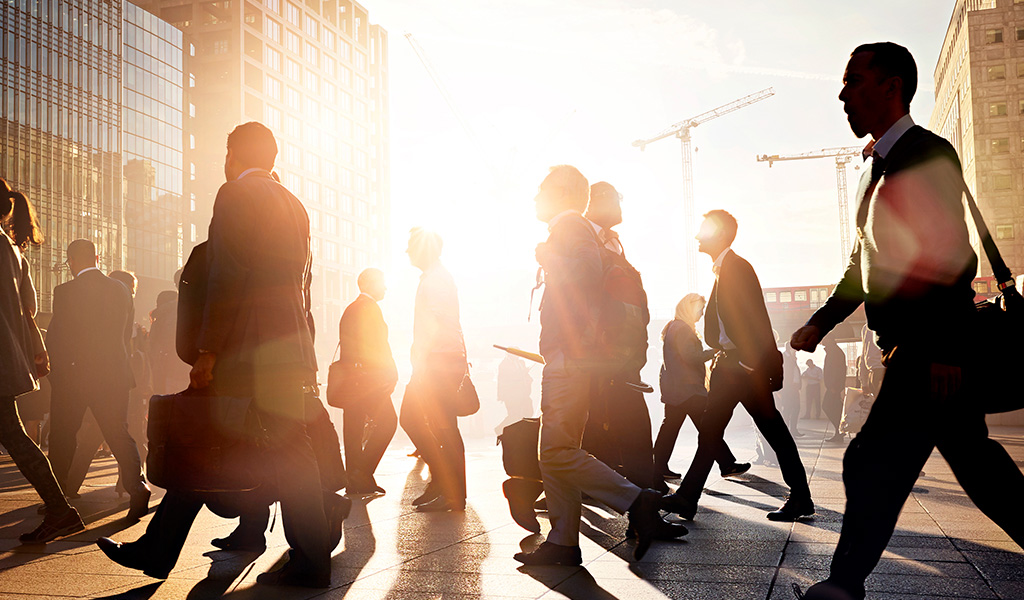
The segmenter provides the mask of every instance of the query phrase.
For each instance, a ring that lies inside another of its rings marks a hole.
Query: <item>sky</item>
[[[829,147],[863,145],[850,131],[837,96],[849,52],[860,43],[890,40],[907,46],[917,60],[921,82],[910,114],[926,126],[933,106],[933,72],[955,1],[951,0],[828,2],[814,1],[734,2],[613,0],[449,0],[442,2],[363,0],[372,20],[390,32],[391,262],[385,266],[391,291],[383,306],[400,329],[408,326],[418,274],[403,254],[410,226],[432,226],[445,237],[444,261],[459,284],[465,330],[521,324],[522,336],[485,341],[536,349],[536,320],[526,321],[536,268],[533,248],[547,236],[545,225],[536,220],[532,199],[549,166],[566,163],[578,167],[591,182],[610,181],[623,195],[624,222],[618,228],[627,256],[643,275],[654,317],[669,318],[678,299],[693,290],[708,296],[713,279],[709,257],[697,255],[699,290],[686,289],[685,248],[696,232],[684,228],[680,143],[671,137],[639,150],[631,142],[652,136],[670,125],[771,86],[776,95],[692,129],[696,220],[709,209],[724,208],[738,217],[739,233],[733,248],[752,263],[765,287],[835,283],[842,273],[835,166],[831,158],[780,163],[772,167],[754,160],[760,154],[795,154]],[[405,36],[411,33],[433,65],[460,116],[446,102]],[[846,175],[853,191],[861,172],[850,166]]]

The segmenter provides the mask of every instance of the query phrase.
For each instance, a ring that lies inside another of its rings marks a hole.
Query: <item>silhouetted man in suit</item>
[[[827,580],[808,589],[805,599],[865,598],[864,583],[886,548],[911,489],[933,449],[937,447],[971,500],[1019,545],[1024,546],[1024,524],[1019,503],[1024,496],[1024,476],[1006,451],[988,435],[983,408],[971,396],[971,353],[978,353],[971,322],[974,316],[972,281],[978,268],[965,223],[962,195],[965,188],[956,151],[946,140],[914,124],[908,110],[917,86],[917,66],[907,49],[890,42],[861,45],[850,56],[840,97],[851,128],[858,137],[872,136],[863,154],[872,157],[872,166],[860,180],[857,225],[858,237],[846,271],[830,297],[792,337],[792,347],[811,352],[827,333],[864,303],[868,327],[875,331],[888,370],[867,420],[845,452],[843,474],[847,500],[842,529]]]
[[[306,400],[303,387],[315,381],[316,364],[305,296],[310,260],[309,220],[302,203],[271,175],[277,152],[276,139],[267,127],[254,122],[238,126],[228,137],[225,170],[227,181],[218,191],[206,249],[208,269],[203,316],[198,332],[198,356],[191,372],[191,387],[210,390],[217,395],[252,397],[266,434],[265,474],[280,500],[285,534],[291,546],[288,561],[282,569],[258,576],[258,583],[324,588],[330,586],[329,530],[317,462],[306,429]],[[142,539],[124,545],[102,537],[97,544],[114,562],[165,579],[173,567],[204,499],[201,495],[169,490]]]
[[[339,323],[340,360],[361,366],[367,376],[367,393],[344,409],[344,443],[349,472],[349,486],[347,491],[351,494],[382,494],[386,492],[375,482],[374,473],[397,429],[397,417],[391,398],[397,379],[397,370],[388,339],[388,328],[378,303],[386,293],[384,274],[379,269],[369,268],[361,272],[357,279],[360,294],[345,310]],[[364,437],[368,428],[370,434]]]
[[[544,272],[545,289],[540,308],[540,352],[546,360],[542,377],[540,448],[540,468],[552,527],[546,541],[534,551],[516,553],[513,558],[527,565],[579,566],[582,560],[579,538],[582,493],[586,493],[621,513],[626,513],[638,538],[634,556],[638,560],[644,556],[653,540],[679,537],[688,533],[684,526],[664,522],[659,513],[660,495],[653,489],[642,489],[581,448],[596,378],[596,319],[603,292],[603,271],[599,245],[592,224],[581,215],[588,205],[590,190],[586,179],[574,166],[555,166],[541,184],[535,200],[537,218],[548,225],[550,236],[536,249],[536,257]]]
[[[106,276],[98,268],[98,258],[95,246],[90,240],[80,239],[70,243],[67,249],[67,264],[75,279],[55,287],[53,297],[53,315],[48,331],[47,340],[52,366],[51,426],[49,456],[56,479],[65,487],[77,445],[77,436],[86,410],[91,411],[118,464],[122,482],[131,499],[127,519],[137,520],[147,513],[150,492],[144,480],[138,448],[128,429],[129,392],[135,383],[129,360],[129,350],[134,322],[133,298],[130,291],[120,282]]]
[[[723,209],[708,212],[697,236],[700,251],[714,259],[713,269],[716,279],[705,316],[705,343],[722,351],[716,359],[711,373],[707,407],[699,436],[697,452],[677,492],[665,497],[667,509],[689,520],[694,517],[702,490],[716,457],[720,454],[725,430],[738,403],[742,404],[765,439],[775,452],[785,481],[791,488],[790,497],[781,508],[766,515],[772,521],[792,521],[815,513],[805,472],[792,436],[775,404],[772,391],[781,387],[783,360],[777,348],[758,279],[751,265],[730,249],[737,232],[736,219]]]

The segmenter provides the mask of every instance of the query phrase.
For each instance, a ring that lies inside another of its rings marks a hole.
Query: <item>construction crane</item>
[[[653,137],[635,141],[632,145],[640,148],[642,152],[648,144],[675,135],[681,142],[682,152],[683,193],[685,232],[695,232],[691,137],[690,131],[697,126],[745,107],[774,95],[774,88],[768,88],[672,125]],[[686,247],[686,261],[688,289],[693,290],[697,289],[696,246],[691,240]],[[689,240],[689,234],[683,237]]]
[[[763,155],[757,156],[757,162],[768,162],[770,168],[774,162],[824,158],[833,158],[835,162],[837,183],[840,224],[841,256],[841,263],[845,268],[851,252],[851,238],[850,233],[846,167],[854,158],[862,155],[863,147],[859,146],[843,147],[827,148],[815,151],[790,155]]]

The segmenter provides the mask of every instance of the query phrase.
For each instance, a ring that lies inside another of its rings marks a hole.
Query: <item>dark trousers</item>
[[[896,526],[899,514],[932,450],[937,447],[964,490],[977,507],[1003,529],[1019,545],[1024,546],[1024,521],[1020,513],[1020,501],[1024,496],[1024,475],[1000,444],[989,438],[984,415],[967,390],[941,403],[932,397],[930,391],[930,365],[925,361],[896,351],[866,423],[845,452],[843,474],[847,500],[840,538],[832,560],[830,582],[843,588],[855,598],[865,598],[864,582],[878,562]],[[964,383],[969,386],[970,372],[964,372]]]
[[[355,476],[372,476],[380,462],[397,429],[397,416],[389,394],[381,397],[369,399],[344,409],[343,424],[343,434],[346,460],[350,472]]]
[[[54,474],[64,488],[68,480],[72,464],[78,444],[77,438],[86,410],[91,411],[107,443],[117,462],[122,482],[126,491],[133,495],[144,486],[141,458],[137,446],[128,429],[129,389],[114,389],[103,392],[68,389],[54,392],[51,401],[51,417],[49,455]]]
[[[843,402],[842,389],[826,387],[824,397],[822,401],[822,409],[825,415],[833,426],[836,434],[838,434],[843,410]]]
[[[665,415],[653,447],[655,469],[668,470],[668,462],[676,444],[679,432],[687,417],[691,418],[699,433],[704,429],[703,423],[707,402],[707,396],[694,396],[677,405],[665,404]],[[736,458],[723,439],[719,452],[715,459],[721,470],[736,464]]]
[[[260,459],[265,466],[267,478],[281,504],[281,515],[286,537],[291,545],[289,568],[315,576],[330,572],[330,555],[327,520],[324,511],[320,476],[312,444],[302,421],[263,413],[260,419],[268,434],[268,449]],[[148,556],[148,571],[163,573],[170,571],[176,562],[197,514],[207,498],[200,494],[168,490],[143,536],[131,545],[132,549]]]
[[[792,434],[795,435],[799,433],[798,424],[800,418],[801,406],[799,389],[794,389],[787,387],[780,391],[780,395],[781,413]]]
[[[619,381],[599,378],[591,388],[594,394],[582,442],[582,448],[618,472],[641,489],[665,487],[663,479],[655,474],[651,437],[651,424],[649,412],[642,392],[628,388]],[[633,380],[639,381],[638,373]]]
[[[400,413],[400,424],[420,452],[423,459],[429,467],[433,484],[438,485],[447,499],[457,502],[466,499],[465,448],[458,426],[457,417],[452,407],[454,396],[465,373],[446,369],[432,369],[424,368],[414,372],[411,380],[406,389]]]
[[[70,507],[54,475],[47,458],[27,434],[18,413],[15,397],[0,397],[0,442],[9,454],[22,474],[34,488],[43,500],[49,513],[58,514],[67,511]]]
[[[738,360],[726,357],[718,360],[712,371],[709,389],[708,406],[702,423],[703,429],[699,434],[697,452],[676,493],[696,505],[713,464],[722,451],[724,433],[737,404],[742,404],[752,418],[759,431],[777,455],[783,477],[793,496],[811,498],[805,472],[795,442],[781,415],[775,406],[773,396],[767,384],[756,379],[739,364]]]

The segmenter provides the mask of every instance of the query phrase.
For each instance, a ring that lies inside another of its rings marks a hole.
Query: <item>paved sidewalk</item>
[[[656,543],[641,563],[630,563],[631,543],[623,541],[625,520],[596,506],[584,507],[583,567],[522,567],[510,557],[521,548],[532,548],[542,540],[513,524],[500,490],[503,475],[499,450],[487,441],[467,442],[470,503],[465,514],[417,514],[407,503],[423,490],[425,474],[400,445],[392,446],[380,468],[379,482],[390,493],[374,500],[357,500],[333,562],[333,588],[327,591],[255,586],[255,577],[278,561],[285,547],[279,518],[268,537],[269,549],[261,555],[217,551],[208,541],[231,532],[235,522],[221,519],[204,509],[169,580],[157,581],[109,562],[93,545],[100,535],[127,542],[140,536],[151,516],[126,529],[127,498],[119,503],[113,489],[117,465],[110,459],[95,462],[81,499],[74,501],[88,524],[87,531],[42,547],[20,547],[16,536],[36,526],[38,499],[6,455],[0,459],[0,598],[202,599],[207,598],[397,598],[519,598],[628,599],[665,598],[751,600],[791,600],[793,582],[805,585],[824,577],[838,535],[844,498],[840,472],[844,445],[824,443],[824,422],[801,422],[806,435],[798,441],[819,512],[813,520],[793,525],[766,521],[765,513],[780,506],[784,491],[779,470],[757,465],[741,480],[711,480],[690,534],[680,542]],[[869,597],[877,600],[940,598],[1024,598],[1024,552],[970,503],[942,459],[934,454],[907,505],[888,551],[868,583]],[[993,433],[1020,464],[1024,464],[1024,428],[994,428]],[[740,456],[753,455],[753,437],[747,427],[732,428],[727,439]],[[683,469],[693,451],[693,439],[681,439],[672,466]]]

